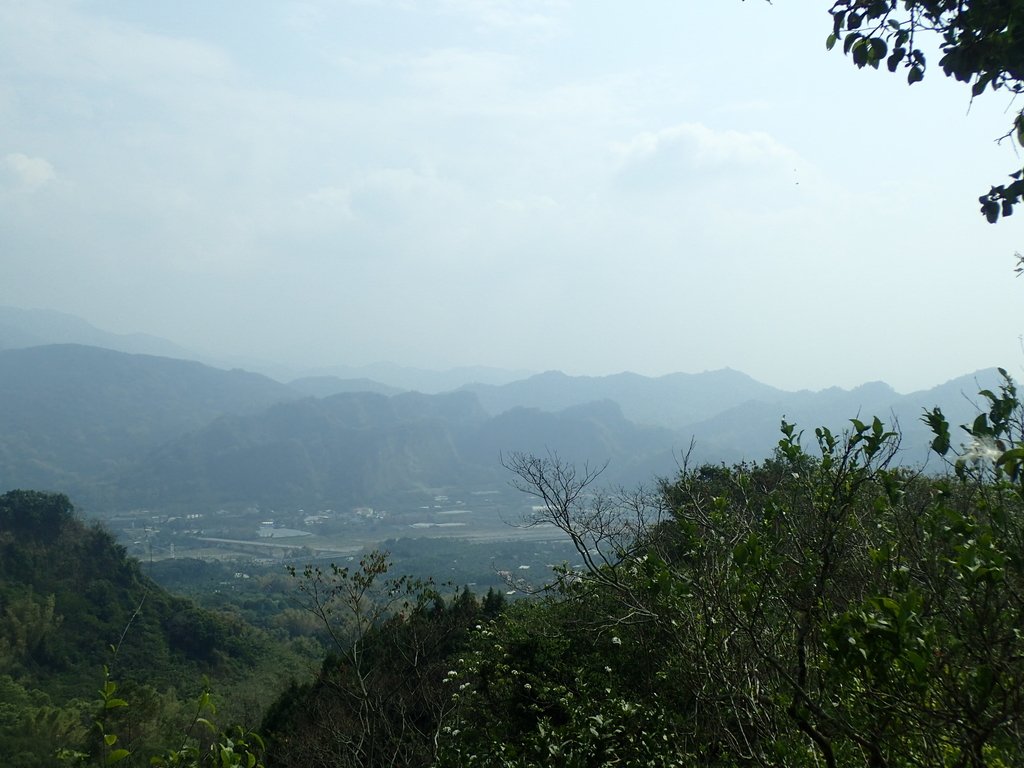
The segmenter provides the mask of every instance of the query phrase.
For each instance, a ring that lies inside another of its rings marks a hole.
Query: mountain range
[[[633,484],[676,473],[682,455],[694,443],[693,461],[729,462],[765,458],[775,446],[782,417],[811,432],[820,424],[841,431],[852,417],[898,423],[904,436],[902,460],[917,465],[927,460],[929,436],[919,417],[924,410],[940,405],[954,425],[974,419],[974,392],[999,386],[996,370],[981,370],[928,390],[902,395],[880,381],[849,390],[786,392],[730,369],[650,378],[630,373],[601,377],[575,377],[552,371],[501,384],[464,381],[446,393],[423,394],[362,377],[316,376],[281,382],[253,372],[216,368],[191,360],[68,343],[21,346],[17,341],[53,341],[47,330],[74,328],[70,323],[42,323],[9,335],[0,314],[0,489],[31,488],[67,492],[95,511],[179,504],[238,504],[359,505],[385,494],[417,489],[492,487],[509,479],[501,460],[512,452],[556,452],[567,461],[609,466],[604,478],[612,483]]]

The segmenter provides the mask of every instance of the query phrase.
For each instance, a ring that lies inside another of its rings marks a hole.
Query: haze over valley
[[[1020,228],[1024,205],[1024,0],[647,0],[326,0],[0,1],[0,768],[534,768],[538,766],[647,766],[653,768],[1024,766],[1024,424]]]
[[[138,335],[109,335],[77,317],[0,307],[0,474],[4,487],[68,492],[86,515],[119,520],[115,528],[137,554],[151,555],[155,528],[189,532],[160,537],[162,555],[195,551],[222,557],[232,549],[223,540],[254,540],[275,557],[289,554],[287,545],[271,551],[259,525],[266,522],[311,538],[289,542],[295,548],[353,551],[389,539],[429,535],[481,541],[537,535],[516,528],[532,502],[510,487],[511,474],[503,465],[512,454],[555,455],[580,466],[604,467],[600,482],[610,487],[653,486],[658,478],[672,478],[684,463],[727,463],[765,459],[776,448],[781,417],[808,429],[825,424],[840,433],[854,416],[877,415],[903,431],[902,462],[924,463],[931,437],[920,418],[926,408],[942,407],[954,423],[970,423],[978,411],[973,392],[998,386],[995,369],[974,372],[923,391],[901,394],[880,381],[851,389],[786,392],[731,369],[648,377],[626,372],[602,377],[571,376],[555,371],[532,374],[494,369],[427,371],[384,365],[279,381],[261,374],[166,355],[187,353],[171,341]]]

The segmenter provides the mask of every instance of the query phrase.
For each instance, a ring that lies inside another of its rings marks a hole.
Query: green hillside
[[[242,371],[223,371],[189,361],[120,352],[77,345],[52,345],[25,349],[0,350],[0,488],[27,487],[96,494],[99,482],[145,453],[181,435],[202,427],[222,414],[247,412],[300,396],[286,386],[265,377]]]
[[[18,757],[17,766],[47,765],[57,745],[83,739],[89,720],[87,715],[102,681],[104,666],[137,706],[131,718],[140,743],[157,743],[188,715],[187,701],[201,692],[207,679],[223,697],[225,714],[243,722],[256,720],[274,692],[304,671],[296,654],[234,616],[199,609],[189,601],[169,594],[142,573],[137,561],[126,559],[123,550],[104,529],[78,520],[66,495],[14,490],[0,497],[0,756]]]

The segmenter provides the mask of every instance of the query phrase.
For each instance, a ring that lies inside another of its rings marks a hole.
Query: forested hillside
[[[552,451],[582,463],[609,464],[605,481],[632,485],[674,472],[680,456],[694,443],[693,458],[712,462],[764,458],[772,449],[779,415],[840,430],[851,414],[878,413],[901,422],[906,452],[899,460],[914,464],[925,459],[928,440],[916,417],[922,409],[940,406],[956,421],[972,419],[978,410],[969,394],[997,385],[995,371],[980,371],[926,391],[900,396],[885,384],[810,392],[781,392],[732,370],[651,378],[627,374],[593,378],[550,373],[502,386],[475,386],[444,394],[396,393],[368,381],[310,380],[290,386],[241,370],[224,371],[192,362],[72,345],[0,350],[0,482],[4,488],[28,487],[72,493],[81,505],[109,512],[147,506],[218,505],[371,506],[390,494],[434,488],[481,487],[504,483],[500,455],[513,451],[541,453]]]
[[[145,453],[225,413],[248,412],[300,396],[281,384],[262,376],[241,371],[223,371],[189,361],[125,353],[76,345],[54,345],[0,351],[0,477],[4,488],[28,487],[97,495],[117,472]]]
[[[295,652],[234,616],[198,609],[191,601],[172,596],[149,579],[105,530],[77,519],[67,496],[14,490],[0,496],[0,753],[19,768],[52,765],[57,747],[87,745],[94,697],[104,681],[104,666],[134,705],[117,724],[128,731],[126,745],[142,751],[170,744],[193,715],[191,700],[202,692],[206,680],[217,687],[224,714],[238,722],[255,722],[275,691],[306,674],[304,664]]]
[[[1024,537],[1024,450],[994,447],[1022,444],[1021,409],[1011,382],[996,393],[989,393],[990,410],[969,426],[972,448],[951,462],[949,475],[937,478],[892,465],[899,438],[880,421],[856,422],[847,436],[816,429],[814,451],[803,450],[799,429],[784,422],[774,458],[754,464],[689,466],[654,495],[622,496],[598,490],[594,475],[549,457],[516,456],[509,462],[524,490],[537,496],[536,518],[556,527],[576,546],[577,561],[559,569],[554,590],[500,610],[463,592],[448,603],[402,579],[387,581],[385,559],[370,556],[358,570],[307,568],[302,580],[307,608],[328,626],[348,615],[350,629],[311,687],[291,689],[264,722],[273,765],[335,766],[404,765],[479,766],[597,765],[676,766],[1007,766],[1020,764],[1024,721],[1024,567],[1017,556]],[[938,413],[929,414],[936,452],[948,456],[949,425]]]

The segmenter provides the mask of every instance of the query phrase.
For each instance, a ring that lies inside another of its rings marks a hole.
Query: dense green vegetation
[[[430,765],[435,759],[442,726],[449,718],[454,705],[448,685],[451,660],[466,647],[472,626],[498,616],[504,605],[504,594],[490,589],[481,603],[468,589],[458,590],[447,599],[429,582],[389,576],[390,563],[382,553],[371,553],[354,569],[331,566],[327,571],[310,566],[299,576],[304,607],[321,622],[334,644],[314,684],[289,689],[269,712],[262,728],[269,741],[268,765],[303,767],[311,766]]]
[[[104,666],[133,707],[117,713],[127,746],[143,750],[179,737],[182,725],[193,715],[191,700],[202,692],[206,678],[217,686],[224,716],[238,723],[255,723],[275,691],[306,674],[302,656],[231,614],[200,609],[189,600],[173,596],[152,582],[104,529],[80,521],[66,496],[28,491],[12,491],[0,496],[0,752],[9,764],[27,767],[52,764],[57,746],[88,742],[95,693],[102,684]]]
[[[898,438],[879,423],[858,423],[843,437],[819,429],[815,456],[804,451],[794,428],[786,424],[775,458],[760,464],[689,468],[662,489],[667,515],[626,548],[617,545],[617,509],[583,499],[587,479],[547,460],[534,465],[530,481],[549,500],[548,512],[584,550],[601,552],[583,573],[563,575],[559,598],[520,606],[477,634],[453,681],[463,690],[444,753],[447,765],[535,765],[556,757],[561,765],[950,765],[1017,765],[1022,761],[1024,567],[1019,558],[1024,529],[1021,488],[1004,469],[1022,456],[989,446],[1017,444],[1022,423],[1011,384],[972,427],[974,440],[949,477],[937,478],[889,466]]]
[[[464,589],[445,600],[432,585],[389,576],[386,557],[372,554],[356,568],[307,569],[298,576],[307,611],[322,623],[335,647],[314,683],[289,689],[263,723],[269,741],[268,764],[315,766],[424,765],[903,766],[1001,766],[1021,764],[1024,705],[1024,567],[1018,555],[1024,542],[1023,451],[1024,415],[1011,380],[997,392],[985,391],[990,408],[966,427],[969,442],[941,476],[893,466],[899,437],[880,422],[855,420],[843,436],[818,428],[809,451],[796,427],[785,423],[774,457],[758,464],[688,466],[653,494],[601,493],[595,471],[578,470],[554,457],[517,456],[508,461],[524,488],[542,501],[536,516],[560,528],[574,546],[580,568],[563,567],[549,594],[507,606],[493,590],[482,602]],[[951,455],[950,425],[935,411],[926,414],[937,454]]]

